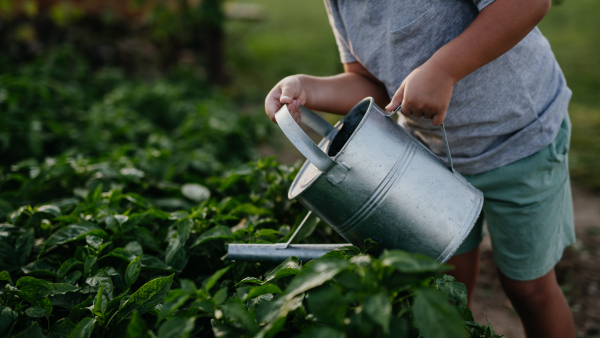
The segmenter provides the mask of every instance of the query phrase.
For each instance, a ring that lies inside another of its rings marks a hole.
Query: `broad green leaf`
[[[158,338],[185,338],[189,337],[191,331],[194,329],[195,317],[175,316],[166,321],[158,330]]]
[[[19,266],[25,265],[27,258],[31,253],[33,247],[34,241],[34,229],[30,227],[25,233],[18,237],[16,242],[15,249],[16,258]]]
[[[233,286],[238,286],[239,284],[246,283],[258,284],[262,284],[265,283],[261,280],[257,278],[253,277],[246,277],[236,284]]]
[[[231,265],[217,271],[203,282],[203,285],[206,291],[209,291],[214,285],[231,267]]]
[[[93,305],[93,300],[92,296],[89,296],[85,301],[78,305],[74,307],[73,308],[70,312],[68,317],[71,322],[76,323],[80,320],[82,316],[89,315],[93,314],[90,312],[89,307]]]
[[[106,237],[106,233],[97,226],[91,223],[87,223],[83,223],[73,224],[62,228],[55,232],[44,244],[44,248],[42,252],[47,248],[83,238],[88,235],[100,235]]]
[[[313,233],[317,226],[320,220],[313,212],[306,221],[296,236],[295,235],[294,242],[296,243],[301,240],[308,237]],[[286,242],[292,234],[296,231],[298,227],[302,223],[298,223],[298,225],[291,230],[289,235],[284,237]]]
[[[63,278],[61,281],[61,283],[69,284],[73,284],[79,280],[80,277],[81,279],[82,273],[82,272],[78,270],[76,270]]]
[[[341,292],[335,287],[328,285],[323,285],[315,289],[310,290],[307,297],[306,297],[309,310],[317,319],[319,321],[327,325],[343,327],[344,318],[345,318],[348,306],[343,300]]]
[[[43,280],[34,278],[34,277],[27,276],[19,279],[16,283],[16,287],[20,290],[19,295],[20,298],[31,303],[38,299],[46,297],[53,294],[54,290],[51,285],[47,282]]]
[[[174,274],[167,277],[154,279],[145,284],[136,291],[119,309],[117,317],[117,323],[127,316],[133,311],[136,310],[141,314],[153,309],[156,305],[161,303],[169,290],[173,280]]]
[[[253,314],[249,312],[245,304],[243,304],[241,300],[234,298],[229,300],[229,301],[221,307],[226,317],[231,319],[234,325],[240,329],[247,331],[250,334],[255,334],[258,330],[258,324],[257,324]]]
[[[217,306],[223,303],[227,298],[228,294],[227,290],[228,288],[227,287],[223,287],[214,294],[212,301],[213,299],[216,306],[217,304]]]
[[[25,312],[28,316],[36,318],[48,316],[50,314],[47,314],[45,310],[39,307],[33,306],[26,309]]]
[[[310,264],[304,267],[300,273],[292,280],[286,289],[284,294],[287,299],[290,299],[295,296],[308,290],[318,286],[331,279],[340,272],[346,269],[351,263],[342,258],[334,257],[330,257],[328,258],[322,258],[314,261]]]
[[[23,331],[18,334],[18,335],[14,336],[14,338],[46,338],[42,331],[37,322],[33,322],[33,324]]]
[[[234,238],[230,228],[225,226],[217,226],[205,232],[195,240],[193,244],[189,247],[191,248],[210,240],[221,239],[232,239]]]
[[[229,212],[229,215],[245,214],[252,215],[268,215],[272,213],[269,210],[257,207],[252,204],[246,203],[238,206]]]
[[[10,275],[7,271],[4,271],[0,272],[0,281],[6,281],[12,284],[12,281]]]
[[[196,285],[191,281],[187,279],[180,279],[181,288],[187,293],[190,294],[195,294],[197,290]]]
[[[168,317],[181,306],[189,299],[190,295],[185,292],[184,290],[180,289],[176,289],[170,291],[165,298],[164,302],[159,314],[158,318],[157,323],[159,323],[164,319]]]
[[[391,266],[401,272],[406,274],[423,273],[436,274],[450,268],[438,262],[429,256],[417,254],[411,254],[404,251],[396,250],[392,250],[385,253],[379,258],[384,266]]]
[[[130,287],[137,279],[140,273],[142,264],[142,255],[140,255],[130,262],[126,269],[125,274],[125,278],[126,284]]]
[[[54,290],[52,294],[52,295],[63,294],[70,292],[74,292],[80,290],[80,288],[76,286],[70,284],[64,283],[50,283],[50,285]]]
[[[143,249],[141,245],[136,241],[132,241],[128,243],[127,243],[124,248],[126,250],[133,255],[137,256],[136,257],[142,254],[143,254]]]
[[[67,318],[62,318],[52,325],[52,326],[48,333],[48,338],[66,338],[74,329],[77,326]]]
[[[249,290],[246,296],[243,300],[244,301],[251,298],[257,297],[264,294],[278,294],[282,293],[281,289],[277,286],[274,284],[265,284],[265,285],[254,287]]]
[[[44,258],[39,260],[34,261],[20,269],[26,274],[33,274],[37,276],[56,278],[57,276],[56,272],[59,270],[59,263],[49,259]]]
[[[99,289],[97,294],[95,300],[93,307],[93,313],[99,316],[103,315],[105,311],[106,307],[106,302],[103,302],[103,295],[102,295],[104,287],[107,284],[103,282]]]
[[[300,335],[296,336],[298,338],[346,338],[345,332],[336,329],[331,327],[312,327],[307,330],[302,332]]]
[[[13,321],[17,319],[18,315],[18,313],[7,306],[0,306],[0,335],[3,335],[8,329],[11,325]]]
[[[136,238],[142,243],[144,247],[149,249],[153,251],[161,253],[162,251],[159,241],[156,239],[150,230],[144,227],[135,227],[134,231]]]
[[[296,274],[301,270],[301,266],[297,257],[292,256],[287,259],[275,268],[269,272],[265,276],[265,282],[268,282],[274,279],[280,278]]]
[[[73,331],[69,334],[68,338],[89,338],[91,335],[94,329],[95,323],[96,321],[92,318],[84,318],[77,324]]]
[[[266,332],[270,330],[270,326],[276,325],[279,319],[286,317],[288,313],[302,306],[302,302],[304,298],[304,293],[292,298],[286,297],[282,295],[269,302],[264,302],[259,305],[256,310],[256,319],[259,324],[264,323],[270,323],[262,330]]]
[[[165,262],[168,264],[172,264],[173,261],[177,256],[179,252],[178,251],[182,249],[182,245],[178,237],[170,241],[168,246],[166,250],[165,258]]]
[[[144,254],[142,256],[142,268],[158,272],[167,273],[171,272],[171,273],[176,271],[176,270],[166,264],[158,258],[150,255]]]
[[[189,183],[185,184],[181,187],[181,191],[184,196],[194,201],[195,202],[200,203],[210,198],[210,190],[199,184]]]
[[[369,316],[371,320],[379,325],[383,328],[383,331],[386,335],[389,334],[389,329],[390,321],[392,314],[392,305],[389,296],[382,292],[367,295],[364,305],[364,309],[365,313]]]
[[[87,235],[86,237],[86,241],[89,245],[97,250],[98,250],[103,241],[103,239],[99,237],[92,235]]]
[[[62,280],[67,273],[73,268],[76,267],[83,266],[83,264],[78,260],[74,258],[69,258],[67,261],[63,262],[58,271],[58,276],[57,280]]]
[[[464,284],[456,281],[456,280],[453,276],[443,275],[443,277],[437,279],[436,278],[434,282],[445,295],[451,301],[458,307],[467,307],[467,292],[466,288]]]
[[[112,280],[106,271],[99,269],[94,276],[86,278],[85,282],[90,286],[81,290],[85,293],[96,293],[102,284],[106,284],[103,289],[103,293],[109,300],[113,298],[113,285]]]
[[[461,318],[456,308],[450,304],[444,295],[440,291],[433,289],[419,289],[415,291],[414,305],[412,309],[414,320],[421,334],[425,338],[451,338],[466,337],[466,331]]]
[[[53,309],[53,305],[50,299],[48,298],[42,298],[29,302],[34,306],[36,306],[41,308],[45,310],[48,315],[52,314]]]
[[[147,326],[145,322],[142,318],[137,311],[134,311],[130,322],[127,327],[127,329],[125,334],[125,338],[150,338],[150,335],[148,334],[148,330]]]
[[[194,226],[194,221],[190,219],[186,219],[178,223],[178,237],[182,246],[185,245],[189,237],[189,235]]]
[[[59,207],[54,205],[44,205],[36,208],[36,212],[40,212],[48,214],[54,217],[58,217],[61,216],[61,211]]]
[[[88,256],[85,261],[84,266],[83,272],[83,276],[87,276],[90,271],[90,270],[92,267],[97,261],[97,256]]]

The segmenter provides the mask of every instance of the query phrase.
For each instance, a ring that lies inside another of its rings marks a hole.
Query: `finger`
[[[281,103],[292,103],[297,96],[296,91],[296,86],[292,84],[288,81],[283,83],[281,91],[282,91],[281,97],[279,98]]]
[[[403,82],[392,98],[391,102],[384,108],[389,111],[393,111],[395,109],[402,103],[404,96],[404,91],[405,87],[404,82]]]
[[[407,105],[403,105],[401,108],[400,112],[405,116],[408,117],[412,115],[413,113],[413,112],[410,106]]]
[[[412,112],[412,114],[416,117],[421,117],[423,116],[423,112],[422,111],[417,109],[413,109]]]
[[[265,111],[271,120],[275,123],[277,123],[275,119],[275,113],[283,106],[279,100],[281,93],[281,89],[277,86],[271,90],[267,96],[265,100]]]
[[[438,126],[439,126],[443,123],[445,119],[446,111],[441,112],[443,113],[438,113],[433,116],[431,120],[433,125]]]
[[[422,113],[424,114],[422,116],[426,119],[431,119],[434,115],[435,117],[435,112],[431,111],[432,110],[428,110]]]

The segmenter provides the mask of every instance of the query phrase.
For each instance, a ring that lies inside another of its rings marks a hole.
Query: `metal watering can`
[[[333,126],[310,110],[301,106],[302,122],[324,137],[318,146],[308,137],[291,116],[285,105],[275,114],[280,129],[307,159],[290,188],[288,198],[297,200],[352,244],[362,248],[365,239],[370,238],[388,249],[398,249],[430,256],[445,263],[456,251],[469,234],[477,219],[483,204],[483,193],[472,186],[458,173],[454,170],[443,123],[441,128],[448,159],[447,165],[391,118],[399,109],[389,115],[375,104],[373,98],[368,97],[357,104],[343,119]],[[291,256],[295,256],[304,261],[317,258],[334,249],[351,244],[301,245],[290,244],[304,223],[313,215],[309,214],[287,243],[269,244],[228,244],[228,258],[234,260],[264,261],[279,262]]]

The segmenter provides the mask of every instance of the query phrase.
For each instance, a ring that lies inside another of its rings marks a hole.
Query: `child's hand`
[[[307,97],[306,93],[298,76],[288,76],[282,80],[270,91],[265,100],[265,109],[267,114],[272,121],[276,124],[275,115],[284,104],[287,104],[287,108],[294,119],[299,125],[301,120],[300,105],[304,105],[306,103]]]
[[[436,66],[433,62],[427,62],[412,72],[406,77],[397,91],[391,101],[385,109],[391,112],[401,104],[401,113],[407,116],[424,117],[432,120],[432,124],[437,126],[441,125],[445,118],[453,90],[453,86],[455,82],[451,76],[441,68]]]

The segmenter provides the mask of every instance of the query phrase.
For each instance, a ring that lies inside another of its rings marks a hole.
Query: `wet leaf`
[[[203,282],[203,286],[207,292],[208,291],[209,291],[214,285],[231,267],[231,265],[217,271]]]
[[[184,184],[181,188],[182,194],[186,197],[198,203],[202,202],[206,200],[210,197],[210,190],[202,185],[198,184],[188,183],[190,184]]]
[[[57,245],[84,238],[88,235],[96,235],[107,236],[105,232],[95,225],[91,223],[87,223],[83,223],[73,224],[62,228],[55,232],[44,244],[44,248],[43,253],[47,247],[48,248]]]
[[[133,311],[137,311],[142,314],[154,308],[158,304],[162,302],[170,288],[173,280],[174,274],[167,277],[154,279],[145,284],[136,291],[119,309],[116,320],[119,322]]]
[[[191,248],[210,240],[221,239],[233,239],[233,234],[230,228],[225,226],[217,226],[207,231],[197,238],[194,242],[190,247]]]
[[[28,316],[36,318],[48,316],[50,314],[47,314],[45,310],[39,307],[33,306],[26,309],[25,312]]]
[[[288,276],[297,274],[300,270],[301,266],[297,257],[290,257],[280,264],[275,268],[271,271],[265,275],[265,282],[268,282],[274,279],[282,278]]]
[[[13,321],[17,319],[18,315],[18,313],[7,306],[0,306],[0,335],[3,335],[8,329],[11,325]]]
[[[158,338],[185,338],[189,337],[190,333],[194,328],[195,317],[175,316],[166,321],[158,330]]]
[[[90,338],[91,335],[94,329],[95,324],[95,320],[91,318],[84,318],[77,324],[73,331],[69,334],[68,338]]]
[[[130,262],[127,267],[125,273],[125,278],[126,284],[130,287],[137,280],[141,270],[142,262],[142,256],[140,255]]]

